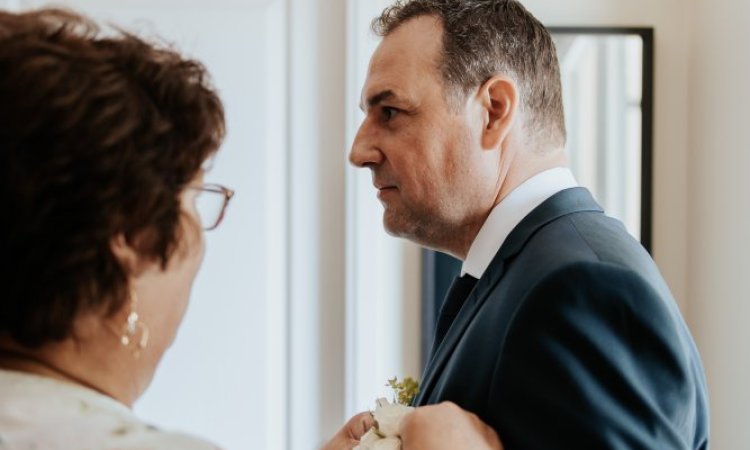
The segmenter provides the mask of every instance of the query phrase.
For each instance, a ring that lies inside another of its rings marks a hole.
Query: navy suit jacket
[[[585,188],[573,188],[558,193],[533,210],[511,233],[480,280],[469,295],[441,342],[436,342],[422,380],[421,391],[414,403],[420,405],[450,400],[475,413],[497,431],[507,450],[558,449],[666,450],[708,449],[708,413],[706,384],[698,352],[672,296],[649,254],[628,234],[620,222],[607,216]]]

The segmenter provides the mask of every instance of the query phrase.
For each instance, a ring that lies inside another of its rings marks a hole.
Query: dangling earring
[[[131,287],[130,294],[130,309],[124,329],[120,339],[122,345],[127,348],[131,348],[135,357],[139,357],[142,350],[146,348],[149,338],[149,330],[146,324],[140,320],[137,312],[138,300],[137,293]]]

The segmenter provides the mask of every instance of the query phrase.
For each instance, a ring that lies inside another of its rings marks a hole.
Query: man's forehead
[[[419,70],[419,67],[409,64],[397,57],[392,57],[388,55],[383,55],[377,51],[371,61],[365,81],[361,93],[361,106],[365,109],[382,101],[402,98],[412,83],[415,76],[414,72]]]
[[[427,81],[434,81],[440,83],[439,63],[442,47],[440,37],[442,33],[441,28],[436,28],[434,19],[426,17],[424,23],[414,20],[403,24],[392,33],[384,38],[372,56],[362,91],[362,106],[366,107],[383,100],[391,99],[408,101],[414,94],[416,89]]]
[[[382,39],[371,59],[369,66],[369,72],[375,72],[395,67],[403,67],[407,65],[432,69],[436,67],[440,61],[443,47],[442,36],[442,24],[436,19],[430,16],[425,16],[412,19],[402,24]]]

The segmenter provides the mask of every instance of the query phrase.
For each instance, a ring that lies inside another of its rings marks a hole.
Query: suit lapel
[[[461,338],[486,297],[493,289],[504,273],[501,260],[498,268],[482,277],[468,297],[450,327],[445,337],[437,348],[433,349],[432,356],[426,367],[421,384],[420,391],[414,403],[420,406],[427,399],[441,370]],[[492,265],[496,265],[494,259]]]
[[[433,349],[432,356],[425,369],[422,379],[420,391],[413,404],[424,405],[429,400],[436,382],[461,338],[487,298],[504,275],[509,260],[521,251],[530,238],[543,226],[561,217],[578,212],[604,212],[586,188],[573,188],[561,191],[548,199],[523,219],[509,235],[484,274],[466,300],[444,338],[437,348]]]

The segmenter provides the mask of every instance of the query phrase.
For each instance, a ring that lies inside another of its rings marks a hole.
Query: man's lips
[[[378,182],[374,182],[373,185],[375,188],[379,190],[392,188],[396,188],[396,185],[394,184],[384,183]]]
[[[387,186],[377,186],[375,187],[379,190],[377,195],[379,199],[382,199],[383,197],[384,196],[397,191],[397,187],[393,186],[389,186],[385,185]]]

